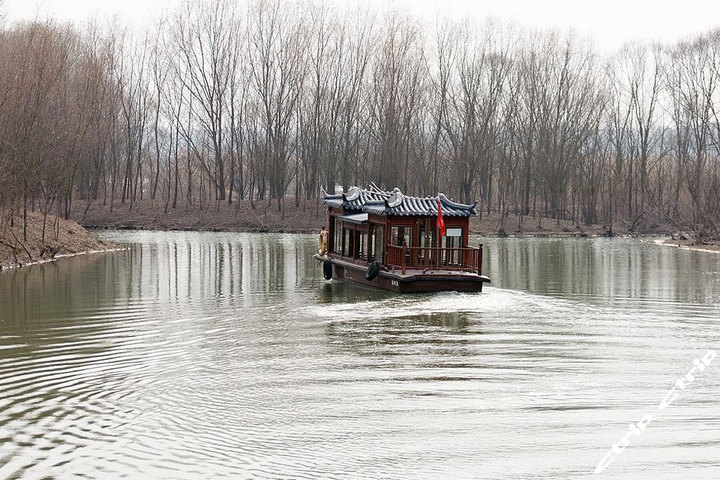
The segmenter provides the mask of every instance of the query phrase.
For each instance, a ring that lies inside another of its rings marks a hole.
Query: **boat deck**
[[[332,256],[321,256],[317,254],[313,257],[322,262],[329,261],[333,266],[333,279],[348,280],[372,286],[403,292],[428,292],[448,290],[463,291],[482,291],[482,284],[491,281],[488,277],[473,271],[457,270],[404,268],[406,269],[383,267],[375,278],[369,280],[364,276],[369,265],[352,262]]]
[[[469,278],[480,276],[475,272],[457,270],[447,270],[425,269],[412,269],[406,268],[404,274],[401,269],[396,269],[382,270],[381,272],[395,276],[401,279],[422,276],[444,276],[461,277],[465,276]]]

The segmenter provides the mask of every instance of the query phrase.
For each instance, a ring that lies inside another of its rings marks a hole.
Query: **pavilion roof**
[[[438,212],[437,205],[437,198],[439,197],[441,205],[443,216],[469,217],[478,215],[475,210],[476,203],[470,205],[456,202],[446,197],[443,193],[439,193],[437,197],[421,197],[405,195],[398,188],[388,191],[381,189],[372,182],[365,190],[355,186],[349,188],[347,192],[330,194],[323,189],[323,203],[329,207],[341,208],[346,211],[356,211],[388,216],[437,216]]]

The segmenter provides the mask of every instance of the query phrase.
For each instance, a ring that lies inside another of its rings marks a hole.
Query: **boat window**
[[[358,230],[356,233],[357,237],[357,257],[362,259],[366,259],[366,252],[367,234]]]
[[[461,227],[448,227],[446,230],[446,236],[449,237],[461,237],[463,236],[463,232]]]
[[[377,225],[373,227],[374,238],[372,255],[374,260],[379,260],[384,263],[385,240],[384,237],[384,226]]]
[[[429,247],[432,243],[432,239],[431,235],[433,231],[429,231],[426,229],[426,225],[420,223],[419,228],[419,247]]]
[[[344,235],[343,250],[343,256],[352,257],[354,252],[354,230],[347,228],[343,228]]]
[[[421,223],[419,226],[419,244],[420,248],[417,253],[417,265],[425,267],[429,267],[433,264],[433,260],[437,254],[432,248],[436,243],[437,230],[434,227],[434,219],[432,224],[429,222]]]
[[[368,225],[367,242],[367,258],[368,262],[374,260],[374,247],[375,249],[374,240],[374,227],[373,223]]]
[[[342,225],[337,216],[333,216],[333,230],[334,236],[333,245],[331,245],[331,251],[338,253],[342,250]]]
[[[397,246],[401,246],[406,245],[410,248],[412,246],[413,234],[413,227],[403,226],[393,226],[391,232],[391,244]]]
[[[460,248],[462,247],[463,235],[462,228],[446,228],[446,235],[444,238],[444,245],[446,249],[446,257],[444,260],[447,264],[454,265],[459,264],[462,258]]]

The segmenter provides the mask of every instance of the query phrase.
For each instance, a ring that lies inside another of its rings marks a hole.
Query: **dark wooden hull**
[[[365,277],[367,266],[330,259],[333,265],[333,279],[349,281],[364,285],[400,293],[421,293],[447,291],[468,292],[481,292],[485,282],[489,282],[488,278],[484,276],[466,272],[439,272],[425,273],[419,272],[415,273],[407,272],[405,276],[397,272],[382,271],[373,279],[368,281]]]

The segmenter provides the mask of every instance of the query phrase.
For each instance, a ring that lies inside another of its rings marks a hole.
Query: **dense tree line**
[[[431,25],[399,12],[340,11],[312,2],[206,0],[190,2],[141,34],[116,25],[80,28],[48,21],[17,24],[0,30],[0,206],[17,213],[31,208],[68,216],[74,199],[111,205],[150,201],[165,211],[193,204],[206,208],[243,199],[269,204],[318,198],[320,186],[375,183],[424,196],[443,192],[462,201],[479,200],[482,211],[570,219],[580,223],[633,223],[644,216],[694,227],[705,235],[717,234],[720,223],[720,29],[671,46],[629,44],[611,57],[599,55],[587,41],[553,31],[532,31],[491,23],[439,21]]]

